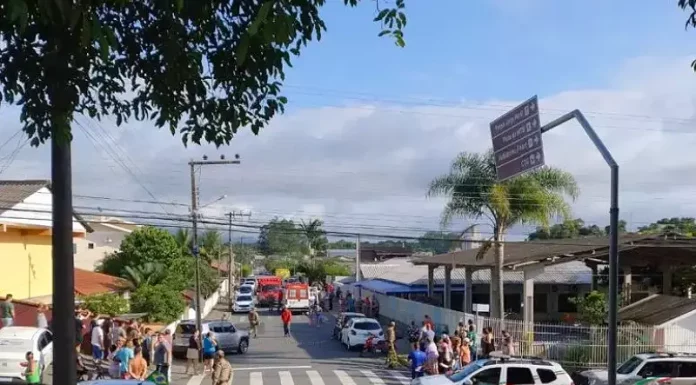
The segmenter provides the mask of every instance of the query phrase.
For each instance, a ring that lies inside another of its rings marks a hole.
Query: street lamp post
[[[191,205],[192,227],[192,250],[195,261],[195,275],[196,309],[196,326],[198,331],[202,332],[201,298],[200,275],[200,260],[197,229],[198,221],[198,193],[196,185],[195,170],[196,166],[201,167],[207,165],[219,165],[240,164],[239,155],[235,155],[235,160],[225,160],[224,156],[221,156],[220,160],[208,160],[206,155],[201,161],[196,161],[192,160],[188,163],[190,167],[191,187],[191,194],[192,198]]]

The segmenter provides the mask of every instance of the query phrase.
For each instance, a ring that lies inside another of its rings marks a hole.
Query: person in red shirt
[[[290,323],[292,319],[292,314],[288,308],[284,307],[281,313],[281,319],[283,324],[284,334],[285,338],[290,336],[289,329]]]

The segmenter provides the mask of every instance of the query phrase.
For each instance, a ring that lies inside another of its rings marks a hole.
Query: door
[[[209,323],[210,329],[213,333],[218,344],[218,348],[225,351],[229,349],[230,342],[229,337],[225,332],[224,334],[224,329],[221,322]]]
[[[231,350],[237,349],[239,345],[240,337],[235,327],[229,322],[222,322],[222,326],[223,332],[227,337],[229,348]]]
[[[691,362],[688,361],[679,363],[679,372],[677,377],[672,379],[668,381],[666,385],[691,385],[696,383],[696,362]]]
[[[496,367],[494,368],[489,368],[478,372],[471,377],[470,380],[473,385],[499,385],[501,382],[501,367]]]
[[[638,373],[638,376],[645,379],[650,378],[668,378],[670,379],[679,376],[679,362],[673,361],[653,361],[647,363],[642,367]]]
[[[52,336],[51,331],[45,330],[39,338],[38,343],[38,349],[41,355],[40,360],[42,365],[46,368],[52,364],[53,356],[53,351]]]

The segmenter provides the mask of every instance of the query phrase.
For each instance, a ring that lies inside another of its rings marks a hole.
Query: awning
[[[355,283],[354,286],[363,288],[371,291],[377,293],[386,295],[391,294],[407,293],[418,292],[422,291],[422,289],[410,287],[410,286],[403,284],[396,283],[379,279],[372,279],[370,280],[366,280]]]

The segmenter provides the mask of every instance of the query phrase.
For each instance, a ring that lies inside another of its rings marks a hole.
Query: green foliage
[[[316,260],[312,261],[304,261],[297,266],[296,270],[307,278],[308,282],[326,282],[327,276],[345,276],[350,275],[350,271],[346,266],[334,261],[328,260]]]
[[[167,274],[162,283],[180,292],[187,289],[194,289],[196,262],[193,257],[188,256],[175,259],[167,270]],[[204,297],[208,297],[216,290],[219,284],[218,279],[219,276],[217,271],[209,265],[202,263],[200,265],[200,273],[201,293]]]
[[[301,262],[300,259],[291,257],[273,257],[264,259],[264,269],[270,273],[274,273],[276,269],[288,269],[293,273]]]
[[[185,309],[186,304],[182,295],[181,291],[178,291],[167,285],[161,284],[157,285],[144,285],[139,287],[131,296],[131,311],[137,313],[147,313],[146,320],[149,322],[158,322],[169,323],[179,318]]]
[[[310,257],[315,257],[317,253],[326,255],[328,241],[326,237],[326,233],[323,229],[323,221],[318,219],[314,219],[308,222],[301,221],[299,227],[304,238],[305,245],[309,251]]]
[[[642,234],[653,234],[676,233],[686,236],[694,236],[696,233],[696,218],[685,217],[681,218],[674,217],[672,218],[664,218],[657,221],[646,226],[639,227],[638,232]]]
[[[233,244],[232,248],[235,258],[235,262],[243,264],[252,264],[257,253],[256,248],[252,246],[243,244]]]
[[[106,293],[102,294],[97,294],[86,296],[81,298],[84,307],[97,314],[113,316],[124,314],[129,311],[129,301],[118,294],[114,293]]]
[[[593,291],[582,297],[571,298],[572,303],[576,304],[579,320],[590,325],[605,325],[606,323],[608,311],[608,304],[606,296],[603,292]]]
[[[326,0],[297,0],[290,3],[266,0],[208,1],[204,0],[75,2],[71,0],[34,1],[14,0],[2,2],[0,9],[0,86],[6,103],[21,105],[24,130],[32,140],[32,145],[39,145],[53,135],[64,141],[71,139],[70,126],[76,113],[99,119],[111,114],[119,126],[128,119],[153,120],[158,128],[166,127],[173,133],[181,131],[183,142],[228,144],[240,127],[248,127],[256,134],[277,114],[283,112],[287,100],[280,91],[287,67],[309,42],[320,39],[327,28],[319,13]],[[404,45],[403,30],[406,24],[404,0],[396,0],[393,7],[379,10],[374,20],[382,26],[380,36],[391,36],[399,47]],[[361,0],[344,0],[344,4],[355,7]]]
[[[240,273],[242,277],[246,277],[251,275],[252,271],[252,267],[251,266],[247,264],[243,264],[241,267],[241,271]]]
[[[212,263],[213,261],[220,262],[222,258],[222,252],[223,244],[221,236],[219,232],[214,230],[208,230],[201,235],[198,240],[198,243],[200,247],[200,257],[208,264]]]
[[[153,285],[161,283],[167,278],[167,272],[164,264],[157,262],[148,262],[142,265],[130,266],[125,266],[124,276],[122,277],[129,281],[133,287],[138,287],[145,284]]]
[[[443,254],[453,250],[460,244],[459,237],[460,239],[460,234],[456,233],[450,233],[429,231],[419,238],[416,245],[414,247],[415,250],[426,252],[431,252],[435,254]]]
[[[272,255],[278,255],[295,257],[299,257],[308,253],[302,230],[291,220],[275,218],[261,228],[258,240],[258,247],[261,253],[267,256]]]
[[[105,259],[97,269],[106,274],[122,277],[126,277],[126,267],[129,266],[133,267],[142,266],[148,263],[158,263],[167,266],[175,259],[182,256],[181,250],[177,244],[175,238],[167,231],[153,227],[145,226],[135,230],[126,236],[122,242],[119,251]]]
[[[355,249],[356,247],[356,243],[351,241],[341,239],[334,242],[329,242],[328,246],[328,249]]]
[[[579,218],[576,219],[566,220],[562,223],[553,225],[549,227],[537,227],[536,231],[529,234],[527,240],[566,239],[588,237],[605,236],[609,234],[609,226],[607,226],[603,229],[596,225],[585,226],[585,224],[583,220]],[[627,224],[625,220],[620,220],[618,224],[619,233],[625,233]]]

